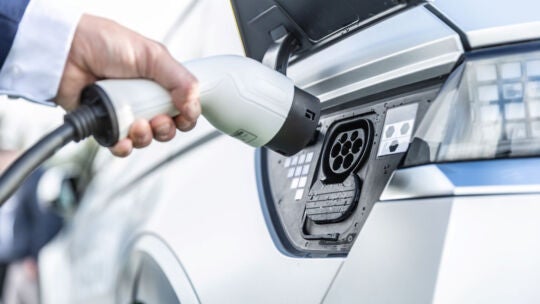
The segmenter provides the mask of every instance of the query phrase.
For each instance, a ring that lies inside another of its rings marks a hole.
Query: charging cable
[[[36,144],[26,151],[12,164],[7,169],[0,177],[0,207],[10,197],[27,177],[46,160],[54,154],[61,148],[72,141],[78,142],[88,137],[93,135],[101,145],[109,147],[115,144],[118,137],[117,133],[118,128],[114,109],[102,91],[98,86],[92,85],[83,90],[81,97],[81,106],[64,116],[64,123],[41,139]]]

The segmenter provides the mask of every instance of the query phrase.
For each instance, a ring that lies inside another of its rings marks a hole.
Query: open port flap
[[[306,53],[327,42],[347,34],[354,30],[364,27],[399,10],[423,1],[413,0],[391,0],[387,1],[371,0],[365,1],[343,0],[330,1],[320,0],[299,0],[295,1],[277,0],[231,0],[232,5],[247,56],[261,61],[269,46],[277,39],[281,28],[285,28],[288,32],[292,33],[299,42],[299,47],[295,53]]]

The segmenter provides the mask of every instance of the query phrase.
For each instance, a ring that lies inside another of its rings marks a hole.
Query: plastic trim
[[[306,253],[298,251],[290,242],[287,237],[282,224],[279,219],[278,211],[276,210],[272,196],[270,192],[270,187],[267,166],[266,167],[268,151],[264,148],[259,148],[255,150],[255,170],[257,187],[261,209],[269,233],[278,251],[287,256],[292,257],[307,257]]]
[[[456,25],[436,8],[430,4],[426,4],[425,6],[427,10],[428,10],[440,19],[456,32],[459,36],[465,50],[471,50],[471,47],[468,39],[466,34]]]

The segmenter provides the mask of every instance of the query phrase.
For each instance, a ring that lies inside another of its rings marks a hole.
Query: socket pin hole
[[[331,151],[331,156],[334,157],[338,156],[340,152],[342,147],[341,148],[341,144],[336,142]]]
[[[351,142],[349,141],[348,141],[344,143],[342,147],[341,152],[343,156],[347,155],[349,153],[352,146]]]
[[[357,139],[359,134],[358,131],[355,130],[351,135],[351,140],[354,141]]]
[[[354,160],[354,158],[352,154],[348,154],[344,159],[343,163],[343,167],[346,169],[348,169],[352,164]]]
[[[359,138],[358,138],[353,142],[352,147],[352,152],[354,153],[358,153],[363,145],[363,140]]]
[[[341,156],[339,156],[335,158],[332,166],[335,171],[339,170],[340,169],[343,162],[343,157]]]
[[[340,137],[339,141],[342,143],[344,143],[348,140],[348,136],[347,133],[343,133]]]

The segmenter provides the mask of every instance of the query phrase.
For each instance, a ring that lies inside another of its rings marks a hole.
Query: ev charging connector
[[[293,155],[305,147],[313,139],[320,117],[320,104],[319,99],[296,87],[290,78],[254,60],[239,56],[223,55],[186,62],[185,67],[199,80],[200,100],[203,116],[217,129],[254,147],[266,147],[284,155]],[[101,146],[110,147],[126,136],[131,125],[137,118],[150,119],[159,114],[178,115],[168,91],[152,81],[141,79],[112,79],[99,81],[85,88],[81,94],[81,106],[64,117],[64,124],[46,136],[28,150],[11,165],[0,178],[0,204],[7,200],[25,178],[44,161],[54,154],[59,148],[72,141],[79,141],[92,135]]]

